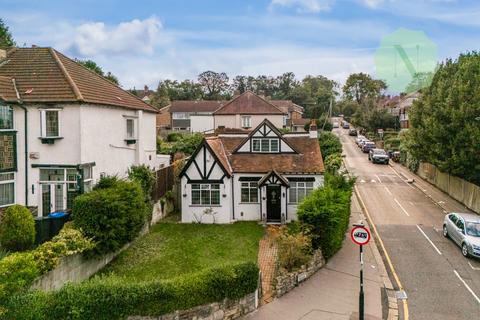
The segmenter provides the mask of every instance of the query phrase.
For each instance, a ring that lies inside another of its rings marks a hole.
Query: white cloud
[[[308,12],[317,13],[321,11],[325,11],[330,9],[331,4],[334,0],[272,0],[270,4],[270,9],[271,9],[277,6],[284,7],[297,7],[299,12]]]
[[[101,54],[113,54],[132,53],[137,52],[151,54],[154,50],[155,41],[162,26],[160,20],[154,16],[147,19],[141,20],[136,19],[113,26],[109,26],[102,22],[90,22],[82,24],[75,29],[72,42],[65,47],[72,49],[80,55],[85,56],[89,56]]]
[[[363,4],[370,8],[374,9],[378,7],[378,6],[384,2],[384,0],[360,0],[364,3]]]

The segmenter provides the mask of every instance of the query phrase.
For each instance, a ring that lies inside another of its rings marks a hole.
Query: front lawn
[[[124,277],[128,280],[141,281],[172,278],[179,275],[201,271],[206,268],[214,267],[224,264],[252,261],[256,263],[258,252],[258,243],[263,234],[263,227],[255,222],[239,222],[234,224],[224,225],[189,224],[180,224],[169,222],[161,222],[151,228],[149,233],[134,243],[103,270],[101,274],[107,274]]]

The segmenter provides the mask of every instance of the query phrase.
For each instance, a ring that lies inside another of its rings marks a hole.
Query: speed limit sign
[[[368,229],[362,226],[357,226],[352,229],[351,234],[351,238],[353,242],[360,246],[365,245],[369,242],[371,237],[370,233]]]

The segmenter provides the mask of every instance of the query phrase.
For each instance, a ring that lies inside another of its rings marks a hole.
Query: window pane
[[[262,139],[261,142],[261,151],[264,152],[269,152],[269,139]]]
[[[0,105],[0,130],[3,129],[13,129],[13,109],[9,106]]]
[[[271,151],[274,152],[278,152],[279,148],[279,141],[276,139],[272,139],[271,141],[270,139],[271,145]]]
[[[3,181],[14,180],[14,173],[4,173],[0,174],[0,181]]]
[[[249,203],[249,189],[246,187],[242,187],[241,190],[241,202],[247,203],[248,201]]]
[[[201,204],[204,205],[209,205],[210,203],[210,190],[201,190]]]
[[[257,202],[258,202],[258,191],[257,187],[252,187],[254,188],[250,188],[250,202],[254,203]]]
[[[215,190],[211,192],[211,204],[214,205],[219,205],[220,203],[220,194],[219,190]]]
[[[306,192],[304,188],[298,188],[298,202],[301,202],[305,196]]]
[[[127,119],[127,138],[133,138],[135,137],[134,130],[134,120],[132,119]]]
[[[40,169],[40,181],[65,181],[64,173],[64,169]]]
[[[0,184],[0,206],[9,205],[14,203],[14,184],[13,182],[11,183],[6,183]]]
[[[295,181],[290,183],[289,196],[289,202],[292,203],[296,203],[296,196],[297,190]]]
[[[211,189],[218,190],[220,189],[220,185],[216,184],[212,184],[214,185],[211,185]]]
[[[200,185],[198,184],[192,184],[192,189],[200,189]]]
[[[253,151],[257,151],[256,152],[260,151],[260,140],[256,139],[253,139],[252,143],[253,149]]]
[[[46,136],[49,137],[55,137],[59,136],[59,130],[58,115],[58,111],[47,111],[45,112],[46,120]]]
[[[196,205],[200,204],[200,192],[201,191],[193,189],[195,190],[192,190],[192,204]]]

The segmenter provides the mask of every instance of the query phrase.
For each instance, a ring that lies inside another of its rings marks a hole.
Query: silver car
[[[480,257],[480,216],[475,214],[463,213],[450,213],[445,216],[443,227],[443,235],[450,238],[461,247],[462,254],[466,257],[471,256]]]

